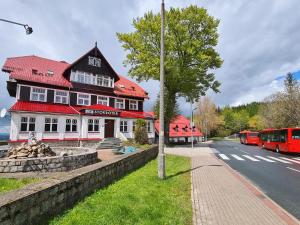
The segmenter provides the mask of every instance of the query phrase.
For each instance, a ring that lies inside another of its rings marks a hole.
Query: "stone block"
[[[19,225],[28,224],[26,223],[27,219],[27,214],[23,212],[19,213],[14,217],[14,223],[12,224],[17,225]]]

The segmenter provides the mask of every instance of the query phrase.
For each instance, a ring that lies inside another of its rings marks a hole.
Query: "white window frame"
[[[20,119],[20,132],[34,132],[36,127],[35,125],[36,121],[36,118],[34,117],[26,116],[22,116]],[[34,124],[34,130],[30,130],[30,128],[29,130],[30,124]],[[26,124],[26,130],[22,130],[22,124]],[[22,121],[23,118],[27,119],[25,120],[27,121]]]
[[[61,90],[55,90],[54,99],[54,103],[55,103],[68,104],[69,102],[69,92]],[[59,92],[67,94],[65,95],[67,96],[58,95]],[[62,99],[65,98],[66,98],[66,102],[64,103],[63,103]],[[57,96],[59,99],[60,100],[57,100]]]
[[[96,67],[99,67],[100,69],[101,65],[101,59],[96,57],[90,56],[88,56],[88,65]]]
[[[99,133],[100,131],[100,119],[93,119],[89,118],[88,121],[88,132],[91,133]],[[96,125],[98,125],[98,130],[95,129]],[[92,126],[92,130],[89,129],[90,125]]]
[[[66,118],[65,131],[66,133],[77,132],[78,132],[78,120],[73,118]],[[70,129],[71,130],[67,131],[67,125],[71,126],[70,127]],[[76,129],[73,129],[73,126],[76,126]],[[67,121],[69,120],[70,122]]]
[[[147,121],[147,131],[148,133],[152,133],[152,130],[151,121]]]
[[[136,126],[136,121],[134,121],[136,120],[132,121],[132,132],[135,132]]]
[[[54,133],[58,132],[58,118],[45,117],[44,122],[45,120],[44,127],[44,132],[54,132]],[[50,126],[50,130],[48,131],[46,131],[46,124],[49,124]],[[56,130],[53,131],[53,125],[55,125],[56,123]],[[47,122],[46,121],[47,119],[51,121]]]
[[[105,87],[114,88],[114,78],[109,77],[111,76],[97,74],[89,73],[81,71],[75,70],[77,71],[71,71],[71,75],[70,80],[76,82],[84,84],[88,84]]]
[[[115,98],[115,108],[120,109],[125,109],[125,99],[117,98]],[[116,101],[121,100],[122,100],[122,103]],[[120,107],[120,104],[124,105],[122,106],[124,107]]]
[[[105,96],[97,96],[97,104],[109,106],[109,97]],[[106,100],[101,99],[100,101],[100,98],[106,98]],[[106,104],[102,104],[104,102],[106,102]],[[101,101],[102,103],[100,103]]]
[[[128,121],[126,120],[120,120],[120,132],[123,133],[128,133]]]
[[[138,100],[129,100],[129,110],[138,110]],[[136,107],[131,107],[134,106]]]
[[[77,105],[90,105],[91,101],[91,95],[89,94],[81,93],[77,93]],[[85,96],[83,95],[88,96],[88,98],[82,97],[80,97],[80,95]],[[85,104],[85,100],[88,100],[88,104]],[[79,99],[80,100],[84,101],[81,103],[79,103]]]
[[[30,99],[31,101],[46,102],[47,100],[47,90],[46,88],[31,86],[30,91]],[[44,93],[36,92],[34,94],[34,89],[44,90]],[[38,99],[33,99],[33,95],[36,94],[38,97]],[[40,96],[41,96],[44,95],[44,100],[40,100]]]

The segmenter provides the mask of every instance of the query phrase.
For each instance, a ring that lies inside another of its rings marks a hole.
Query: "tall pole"
[[[191,141],[192,149],[194,147],[193,144],[193,110],[194,112],[193,106],[193,102],[191,102]]]
[[[164,75],[164,28],[164,0],[162,0],[161,7],[161,47],[160,45],[161,50],[160,55],[160,99],[159,122],[160,126],[159,133],[159,144],[158,165],[158,177],[162,179],[165,179],[166,174],[165,173],[165,164],[164,143],[164,84],[165,80]]]

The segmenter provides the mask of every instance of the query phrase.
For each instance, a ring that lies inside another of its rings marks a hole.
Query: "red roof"
[[[46,84],[63,87],[72,87],[72,83],[63,76],[63,73],[68,69],[71,64],[67,63],[63,61],[57,61],[44,58],[32,55],[33,56],[27,56],[8,58],[5,62],[2,70],[10,73],[9,79],[13,79],[27,81],[38,83]],[[148,98],[148,93],[136,83],[125,78],[124,76],[118,75],[120,79],[115,83],[114,94],[121,96],[127,96],[144,98]],[[51,74],[47,73],[50,69]]]
[[[58,104],[54,104],[35,102],[27,102],[17,101],[10,109],[10,111],[19,111],[38,112],[46,112],[53,113],[72,114],[79,114],[79,112],[74,108],[68,105]]]
[[[85,114],[80,111],[82,109],[107,110],[108,111],[115,111],[120,112],[120,117],[123,118],[137,118],[135,119],[141,118],[145,119],[149,118],[152,119],[153,117],[149,114],[145,112],[133,111],[127,111],[121,110],[108,106],[102,105],[80,106],[72,106],[60,104],[53,104],[37,102],[27,102],[17,101],[10,109],[10,111],[15,111],[36,112],[42,112],[64,114]]]
[[[190,120],[185,117],[181,115],[179,115],[174,119],[171,121],[169,128],[169,136],[172,137],[189,137],[193,135],[194,137],[203,136],[203,135],[198,128],[194,128],[194,129],[193,133],[190,124]],[[155,129],[158,134],[159,128],[159,120],[156,120],[155,123]]]

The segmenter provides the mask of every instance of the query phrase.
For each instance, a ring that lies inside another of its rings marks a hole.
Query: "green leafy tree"
[[[141,144],[148,144],[148,134],[146,125],[146,121],[142,119],[138,119],[136,122],[136,125],[134,133],[134,138],[136,143]]]
[[[193,101],[197,100],[206,93],[209,88],[218,93],[220,84],[215,78],[213,71],[221,66],[222,61],[215,48],[218,42],[218,36],[217,29],[220,21],[207,14],[206,9],[195,6],[188,6],[190,7],[180,9],[176,8],[171,8],[166,13],[165,56],[165,76],[166,104],[165,119],[167,129],[172,118],[166,112],[174,111],[178,97],[185,97],[189,101]],[[160,39],[161,21],[159,13],[147,12],[143,17],[134,19],[133,22],[134,31],[129,33],[117,33],[118,38],[124,49],[128,51],[127,57],[123,64],[130,66],[129,75],[135,78],[139,81],[152,79],[159,80],[160,60]],[[169,131],[165,130],[167,137]]]

